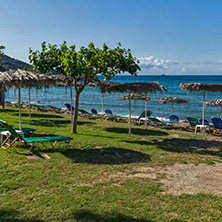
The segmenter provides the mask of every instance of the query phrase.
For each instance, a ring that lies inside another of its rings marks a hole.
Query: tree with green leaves
[[[0,60],[1,60],[4,53],[5,46],[0,45]]]
[[[67,76],[71,76],[73,80],[73,84],[75,91],[75,105],[74,114],[72,124],[72,132],[76,134],[77,127],[77,123],[79,100],[80,93],[82,92],[86,85],[94,80],[99,73],[104,77],[104,80],[109,80],[117,74],[120,74],[124,72],[128,72],[132,75],[137,75],[137,71],[140,70],[137,59],[132,56],[130,48],[127,50],[121,47],[120,42],[117,47],[113,49],[110,48],[104,43],[102,49],[96,48],[93,43],[90,43],[88,47],[82,47],[77,51],[75,45],[67,46],[66,42],[65,42],[59,46],[50,44],[46,45],[46,42],[42,42],[42,51],[33,51],[31,48],[29,52],[30,53],[29,57],[30,61],[37,70],[42,73],[46,73],[51,70],[55,70],[56,72]]]

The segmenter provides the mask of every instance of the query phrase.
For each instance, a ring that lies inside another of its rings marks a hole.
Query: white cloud
[[[175,60],[163,59],[157,59],[152,56],[144,58],[138,58],[138,59],[140,63],[141,64],[139,64],[142,69],[165,69],[169,68],[169,65],[173,65],[179,63]]]
[[[153,56],[149,56],[149,57],[142,58],[138,58],[140,67],[141,67],[141,74],[163,74],[161,73],[170,74],[221,74],[222,72],[222,62],[220,61],[201,61],[203,62],[187,61],[186,62],[170,59],[162,59],[154,58]]]

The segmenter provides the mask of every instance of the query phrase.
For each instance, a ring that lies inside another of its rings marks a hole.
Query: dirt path
[[[209,193],[211,194],[222,195],[222,163],[217,163],[213,165],[201,164],[197,165],[191,164],[177,164],[170,166],[153,168],[147,167],[137,168],[136,170],[140,172],[132,175],[128,175],[128,177],[136,177],[151,178],[162,183],[163,193],[167,193],[176,195],[185,194]]]
[[[184,193],[188,194],[207,193],[214,194],[222,196],[222,163],[217,163],[213,165],[199,164],[200,165],[187,164],[176,164],[172,166],[169,166],[164,169],[165,175],[166,173],[166,178],[159,181],[163,183],[163,187],[166,193],[170,193],[176,195],[184,194]]]
[[[176,164],[171,166],[151,168],[152,167],[142,167],[134,169],[139,173],[127,175],[123,173],[119,173],[114,175],[110,175],[110,177],[134,177],[149,178],[153,179],[162,183],[163,193],[164,194],[166,193],[175,195],[188,194],[206,193],[210,194],[221,195],[222,197],[222,163],[216,163],[213,165],[201,164],[197,165],[191,164]]]

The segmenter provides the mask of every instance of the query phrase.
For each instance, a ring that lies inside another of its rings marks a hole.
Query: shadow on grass
[[[132,128],[131,130],[131,134],[138,135],[143,135],[160,136],[166,136],[169,134],[167,133],[162,131],[156,130],[143,129],[137,128]],[[122,128],[114,127],[110,127],[105,129],[108,132],[119,133],[123,133],[128,134],[129,130],[128,128]]]
[[[48,114],[40,113],[41,114],[35,113],[31,113],[31,117],[36,118],[51,118],[60,119],[65,118],[59,115]],[[22,117],[29,117],[29,113],[26,113],[22,112]],[[14,113],[11,115],[19,116],[19,112],[15,113]]]
[[[175,152],[180,153],[190,152],[203,155],[209,155],[222,157],[222,142],[220,141],[212,141],[197,139],[181,139],[177,138],[175,139],[165,139],[161,141],[154,141],[154,144],[156,144],[158,148],[171,152]]]
[[[41,126],[50,127],[60,125],[65,125],[70,124],[70,120],[59,120],[51,119],[53,120],[45,119],[47,120],[43,119],[36,121],[38,120],[30,120],[32,119],[28,120],[26,119],[25,123],[27,123],[33,126],[35,125],[37,126]]]
[[[78,121],[77,123],[78,127],[80,125],[92,125],[97,123],[86,121]]]
[[[76,220],[80,222],[90,221],[95,222],[154,222],[154,220],[142,218],[135,218],[121,214],[122,213],[104,213],[104,215],[98,214],[93,212],[89,210],[83,210],[85,209],[81,210],[80,210],[72,214],[70,219],[72,220]],[[175,222],[185,222],[185,220],[177,219],[173,219],[170,221]]]
[[[37,121],[38,120],[29,119],[27,120],[26,118],[25,122],[31,125],[42,126],[47,126],[48,128],[48,126],[52,127],[50,126],[65,125],[69,125],[71,124],[70,120],[64,119],[65,120],[51,119],[41,119]],[[79,121],[77,125],[91,125],[96,123],[85,121],[81,121],[80,123]]]
[[[132,222],[153,222],[153,220],[146,219],[140,218],[135,218],[128,216],[126,216],[120,213],[104,213],[104,215],[99,214],[91,211],[89,210],[79,210],[71,215],[70,218],[66,218],[75,221],[84,222],[88,221],[97,222],[127,222],[125,221]]]
[[[123,142],[134,144],[142,145],[146,145],[146,146],[150,145],[154,145],[155,144],[151,141],[132,141],[124,140]]]
[[[113,164],[117,165],[124,164],[139,162],[145,162],[150,161],[150,156],[146,154],[140,152],[127,149],[120,148],[116,148],[112,147],[114,148],[93,148],[80,150],[78,149],[60,150],[60,151],[63,155],[77,163],[101,164]]]
[[[11,109],[5,108],[3,111],[0,107],[0,112],[5,113],[14,112],[18,112],[20,110]]]
[[[18,211],[13,209],[5,209],[7,210],[1,209],[0,212],[0,221],[3,222],[28,222],[32,221],[35,222],[44,222],[44,220],[39,220],[41,219],[27,217],[25,214],[24,218],[25,216],[24,220],[22,217],[23,217],[21,213],[21,212]]]

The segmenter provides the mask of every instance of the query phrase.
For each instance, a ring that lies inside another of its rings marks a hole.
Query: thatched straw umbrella
[[[183,90],[189,92],[191,92],[204,91],[203,100],[203,104],[202,121],[202,125],[204,125],[205,109],[205,97],[206,91],[211,92],[218,92],[222,93],[222,84],[209,84],[193,83],[182,83],[178,86]]]
[[[222,118],[222,99],[215,99],[217,100],[213,100],[206,102],[206,105],[211,106],[220,106],[221,108],[220,118]]]
[[[33,72],[28,72],[23,70],[23,72],[26,72],[32,75],[34,74],[37,80],[35,81],[29,81],[27,85],[25,87],[29,89],[29,117],[31,117],[31,94],[30,92],[31,88],[36,88],[36,104],[38,104],[38,90],[44,87],[45,89],[48,88],[55,86],[57,86],[57,83],[61,81],[63,81],[63,77],[60,75],[49,75],[41,74]]]
[[[171,112],[172,116],[174,112],[174,103],[188,103],[188,100],[176,97],[164,97],[166,98],[161,98],[156,102],[162,104],[167,104],[165,103],[171,102],[172,104],[172,114]]]
[[[73,104],[73,97],[72,97],[73,95],[72,90],[73,84],[73,80],[70,76],[66,76],[61,74],[59,75],[54,75],[54,78],[58,79],[55,82],[57,83],[53,86],[58,87],[65,87],[65,103],[67,103],[67,88],[70,87],[70,104],[71,106],[70,119],[72,123],[73,117],[72,119],[73,113],[74,110],[72,110]]]
[[[101,91],[102,86],[103,87],[107,87],[111,85],[115,85],[120,83],[116,82],[106,81],[101,81],[97,78],[94,82],[90,82],[87,86],[88,87],[95,88],[99,87],[102,95],[102,114],[106,113],[104,111],[104,95],[105,93]]]
[[[130,83],[121,83],[110,85],[102,85],[100,89],[102,93],[108,92],[110,93],[114,92],[118,92],[122,93],[127,92],[129,93],[129,135],[131,132],[131,94],[132,92],[137,93],[145,93],[146,98],[147,96],[148,91],[150,93],[158,92],[167,91],[165,87],[161,86],[158,82],[132,82]],[[147,111],[145,106],[145,119],[146,121],[147,119]],[[145,125],[146,124],[148,123],[145,121]]]
[[[136,100],[144,100],[145,102],[145,110],[147,106],[147,101],[150,101],[150,97],[147,96],[142,94],[131,94],[130,97],[131,100],[134,100],[134,118],[136,115]],[[126,95],[122,97],[118,100],[120,101],[123,100],[129,100],[129,95]]]
[[[39,80],[37,76],[34,74],[33,73],[22,70],[17,70],[15,71],[10,71],[2,73],[1,72],[0,79],[5,79],[7,78],[5,85],[9,86],[13,86],[17,88],[18,88],[19,100],[19,125],[20,131],[22,127],[21,124],[21,87],[25,87],[30,86]]]
[[[21,131],[22,126],[21,125],[21,88],[29,88],[29,116],[31,116],[30,111],[30,88],[34,87],[36,88],[49,87],[53,86],[57,82],[59,78],[52,75],[46,75],[28,71],[18,69],[14,71],[12,70],[0,74],[0,81],[3,80],[3,82],[6,78],[5,85],[12,86],[18,88],[19,104],[19,127]]]

